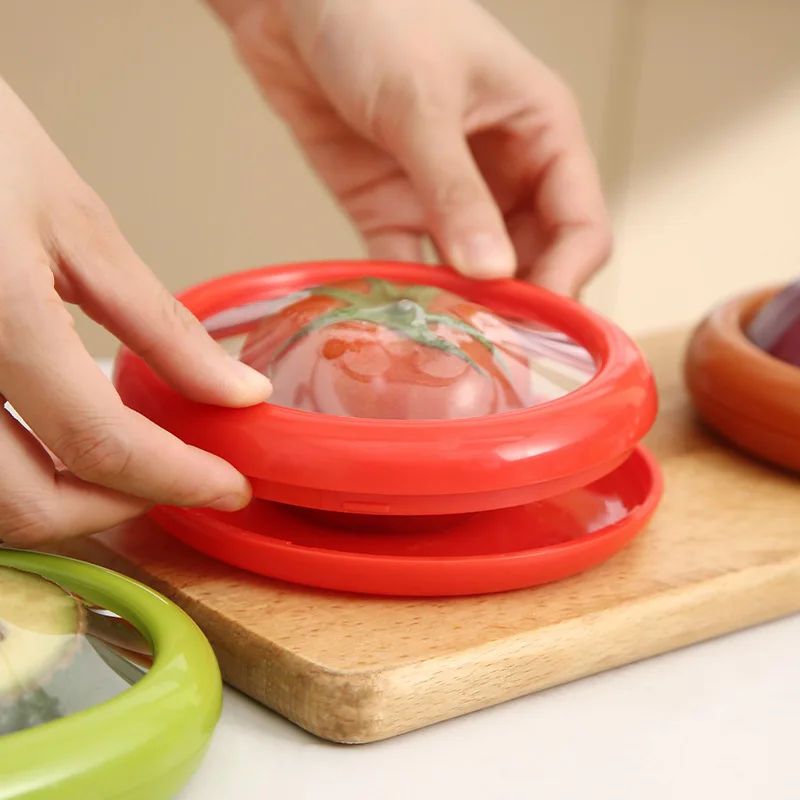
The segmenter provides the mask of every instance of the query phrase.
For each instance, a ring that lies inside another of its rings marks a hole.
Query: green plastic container
[[[167,599],[131,579],[94,565],[56,556],[0,548],[0,659],[6,658],[0,669],[0,800],[167,800],[174,797],[199,767],[221,713],[222,684],[218,665],[208,642],[191,619]],[[71,603],[81,604],[74,614],[81,624],[75,634],[65,628],[72,618]],[[48,580],[54,592],[42,591],[32,575]],[[27,671],[39,659],[39,672]]]

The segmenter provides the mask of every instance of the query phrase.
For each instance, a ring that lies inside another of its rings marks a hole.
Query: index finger
[[[232,511],[247,504],[252,494],[247,480],[224,460],[189,446],[124,405],[111,384],[85,349],[69,321],[69,315],[51,286],[49,292],[38,287],[25,293],[25,309],[12,309],[0,318],[0,391],[47,447],[77,476],[85,480],[159,504],[212,507]]]

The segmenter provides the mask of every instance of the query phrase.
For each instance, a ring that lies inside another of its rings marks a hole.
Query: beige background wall
[[[749,285],[785,280],[800,272],[800,4],[795,0],[487,0],[486,4],[524,41],[572,82],[582,101],[591,141],[599,157],[615,222],[617,246],[613,262],[592,288],[587,301],[633,332],[693,321],[720,298]],[[225,36],[199,0],[0,0],[0,72],[22,95],[89,182],[103,195],[139,252],[173,290],[218,273],[275,261],[361,255],[359,242],[236,63]],[[78,326],[96,355],[113,353],[114,341],[81,318]]]

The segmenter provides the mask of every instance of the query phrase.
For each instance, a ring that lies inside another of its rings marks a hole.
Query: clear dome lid
[[[477,417],[536,406],[560,398],[588,382],[598,369],[590,353],[567,335],[532,321],[505,318],[485,307],[437,287],[371,278],[359,278],[316,286],[273,299],[232,308],[203,320],[207,329],[232,354],[269,377],[274,390],[269,402],[286,407],[331,415],[389,420],[426,420]]]
[[[0,565],[0,736],[11,734],[69,716],[101,704],[123,693],[144,676],[152,665],[153,654],[144,636],[130,623],[108,610],[89,603],[55,583],[36,574]]]

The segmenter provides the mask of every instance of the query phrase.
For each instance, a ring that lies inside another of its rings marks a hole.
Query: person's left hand
[[[422,261],[424,237],[432,239],[442,259],[467,275],[489,278],[518,274],[555,291],[575,295],[610,254],[610,231],[594,160],[586,140],[576,103],[566,86],[475,2],[466,0],[208,0],[232,29],[238,50],[272,106],[286,120],[314,167],[360,230],[374,259]]]

